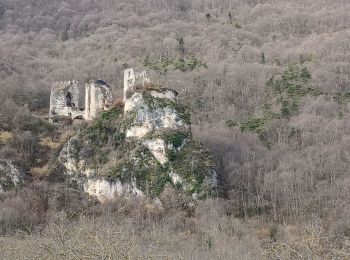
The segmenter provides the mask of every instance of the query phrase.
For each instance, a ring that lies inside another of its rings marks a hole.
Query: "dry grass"
[[[32,177],[36,179],[42,179],[46,177],[48,177],[49,173],[49,169],[48,165],[46,165],[42,167],[37,167],[31,168],[29,172]]]
[[[5,131],[0,131],[0,145],[1,143],[5,144],[9,142],[13,139],[13,134],[11,132]]]
[[[61,143],[60,141],[57,142],[52,140],[52,139],[48,137],[45,137],[40,139],[40,143],[38,143],[42,146],[45,146],[50,148],[52,149],[56,149],[60,147]]]

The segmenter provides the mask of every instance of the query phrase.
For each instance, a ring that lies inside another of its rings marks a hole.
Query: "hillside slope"
[[[4,158],[23,162],[27,171],[45,166],[46,160],[42,161],[40,139],[48,137],[49,129],[32,115],[47,114],[50,87],[53,81],[77,79],[82,82],[95,78],[103,78],[111,84],[115,96],[121,96],[122,90],[122,71],[124,67],[148,68],[158,82],[178,91],[181,102],[189,107],[192,118],[193,135],[213,151],[223,193],[235,201],[237,214],[265,212],[267,217],[274,215],[276,220],[286,219],[295,220],[311,214],[324,215],[321,210],[326,207],[329,218],[339,216],[338,211],[345,212],[343,206],[337,206],[339,192],[343,201],[349,202],[347,166],[349,160],[346,147],[349,136],[349,95],[350,91],[349,46],[350,3],[346,0],[294,0],[280,0],[188,1],[124,0],[115,2],[107,0],[96,1],[0,0],[0,79],[0,125],[2,130],[15,132],[11,144],[2,146],[1,153]],[[285,85],[280,92],[269,83],[283,75],[294,64],[300,64],[310,75],[306,83],[299,77],[296,91]],[[324,198],[321,203],[314,202],[319,197]],[[277,183],[289,188],[283,189],[277,187]]]

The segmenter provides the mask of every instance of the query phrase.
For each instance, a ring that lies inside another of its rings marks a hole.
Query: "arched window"
[[[65,102],[66,100],[66,104],[68,107],[72,107],[72,95],[69,91],[66,95]]]

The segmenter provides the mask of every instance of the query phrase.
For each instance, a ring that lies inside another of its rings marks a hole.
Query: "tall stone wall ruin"
[[[56,118],[63,117],[68,117],[72,119],[78,119],[93,120],[98,114],[100,112],[105,110],[112,104],[113,100],[111,88],[107,83],[101,80],[96,80],[98,81],[86,83],[85,88],[85,105],[83,108],[79,107],[79,96],[78,81],[74,81],[58,82],[53,85],[50,98],[50,122],[54,122]]]
[[[105,82],[101,80],[97,80],[99,81],[87,83],[85,89],[85,114],[84,119],[87,120],[91,120],[97,117],[98,113],[100,112],[108,109],[108,106],[112,106],[113,100],[111,89],[109,85]]]
[[[50,102],[50,119],[61,116],[74,118],[77,117],[82,116],[82,112],[79,108],[79,96],[78,81],[65,81],[63,82],[56,82],[53,86],[51,91]]]
[[[78,81],[55,82],[52,88],[50,99],[50,122],[54,122],[56,118],[63,117],[67,117],[73,119],[83,119],[89,121],[97,117],[100,112],[107,110],[113,104],[113,98],[111,88],[107,83],[102,80],[95,81],[92,81],[85,84],[85,102],[84,107],[79,107],[79,94]],[[124,94],[123,99],[125,103],[135,92],[148,86],[148,85],[152,83],[147,71],[135,72],[133,68],[124,70]],[[170,99],[176,99],[173,93],[170,92],[164,95],[168,95]]]
[[[151,83],[151,80],[149,76],[147,71],[137,72],[135,72],[133,68],[129,68],[129,69],[124,70],[124,103],[128,97],[129,99],[136,90],[137,88],[141,88],[146,86]]]

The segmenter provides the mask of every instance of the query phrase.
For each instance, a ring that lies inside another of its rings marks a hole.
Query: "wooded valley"
[[[350,259],[350,2],[346,0],[58,0],[0,0],[0,158],[15,161],[30,177],[30,185],[0,194],[0,258],[5,259]],[[147,69],[155,83],[178,91],[180,102],[190,110],[194,137],[202,141],[212,153],[219,178],[218,196],[189,205],[182,196],[169,189],[160,196],[165,208],[158,210],[142,200],[129,201],[122,199],[104,206],[65,183],[59,176],[59,169],[49,169],[48,164],[57,154],[52,152],[66,137],[65,131],[70,127],[58,129],[42,119],[48,115],[51,87],[54,81],[103,79],[112,86],[114,97],[122,99],[123,70],[129,67]]]

